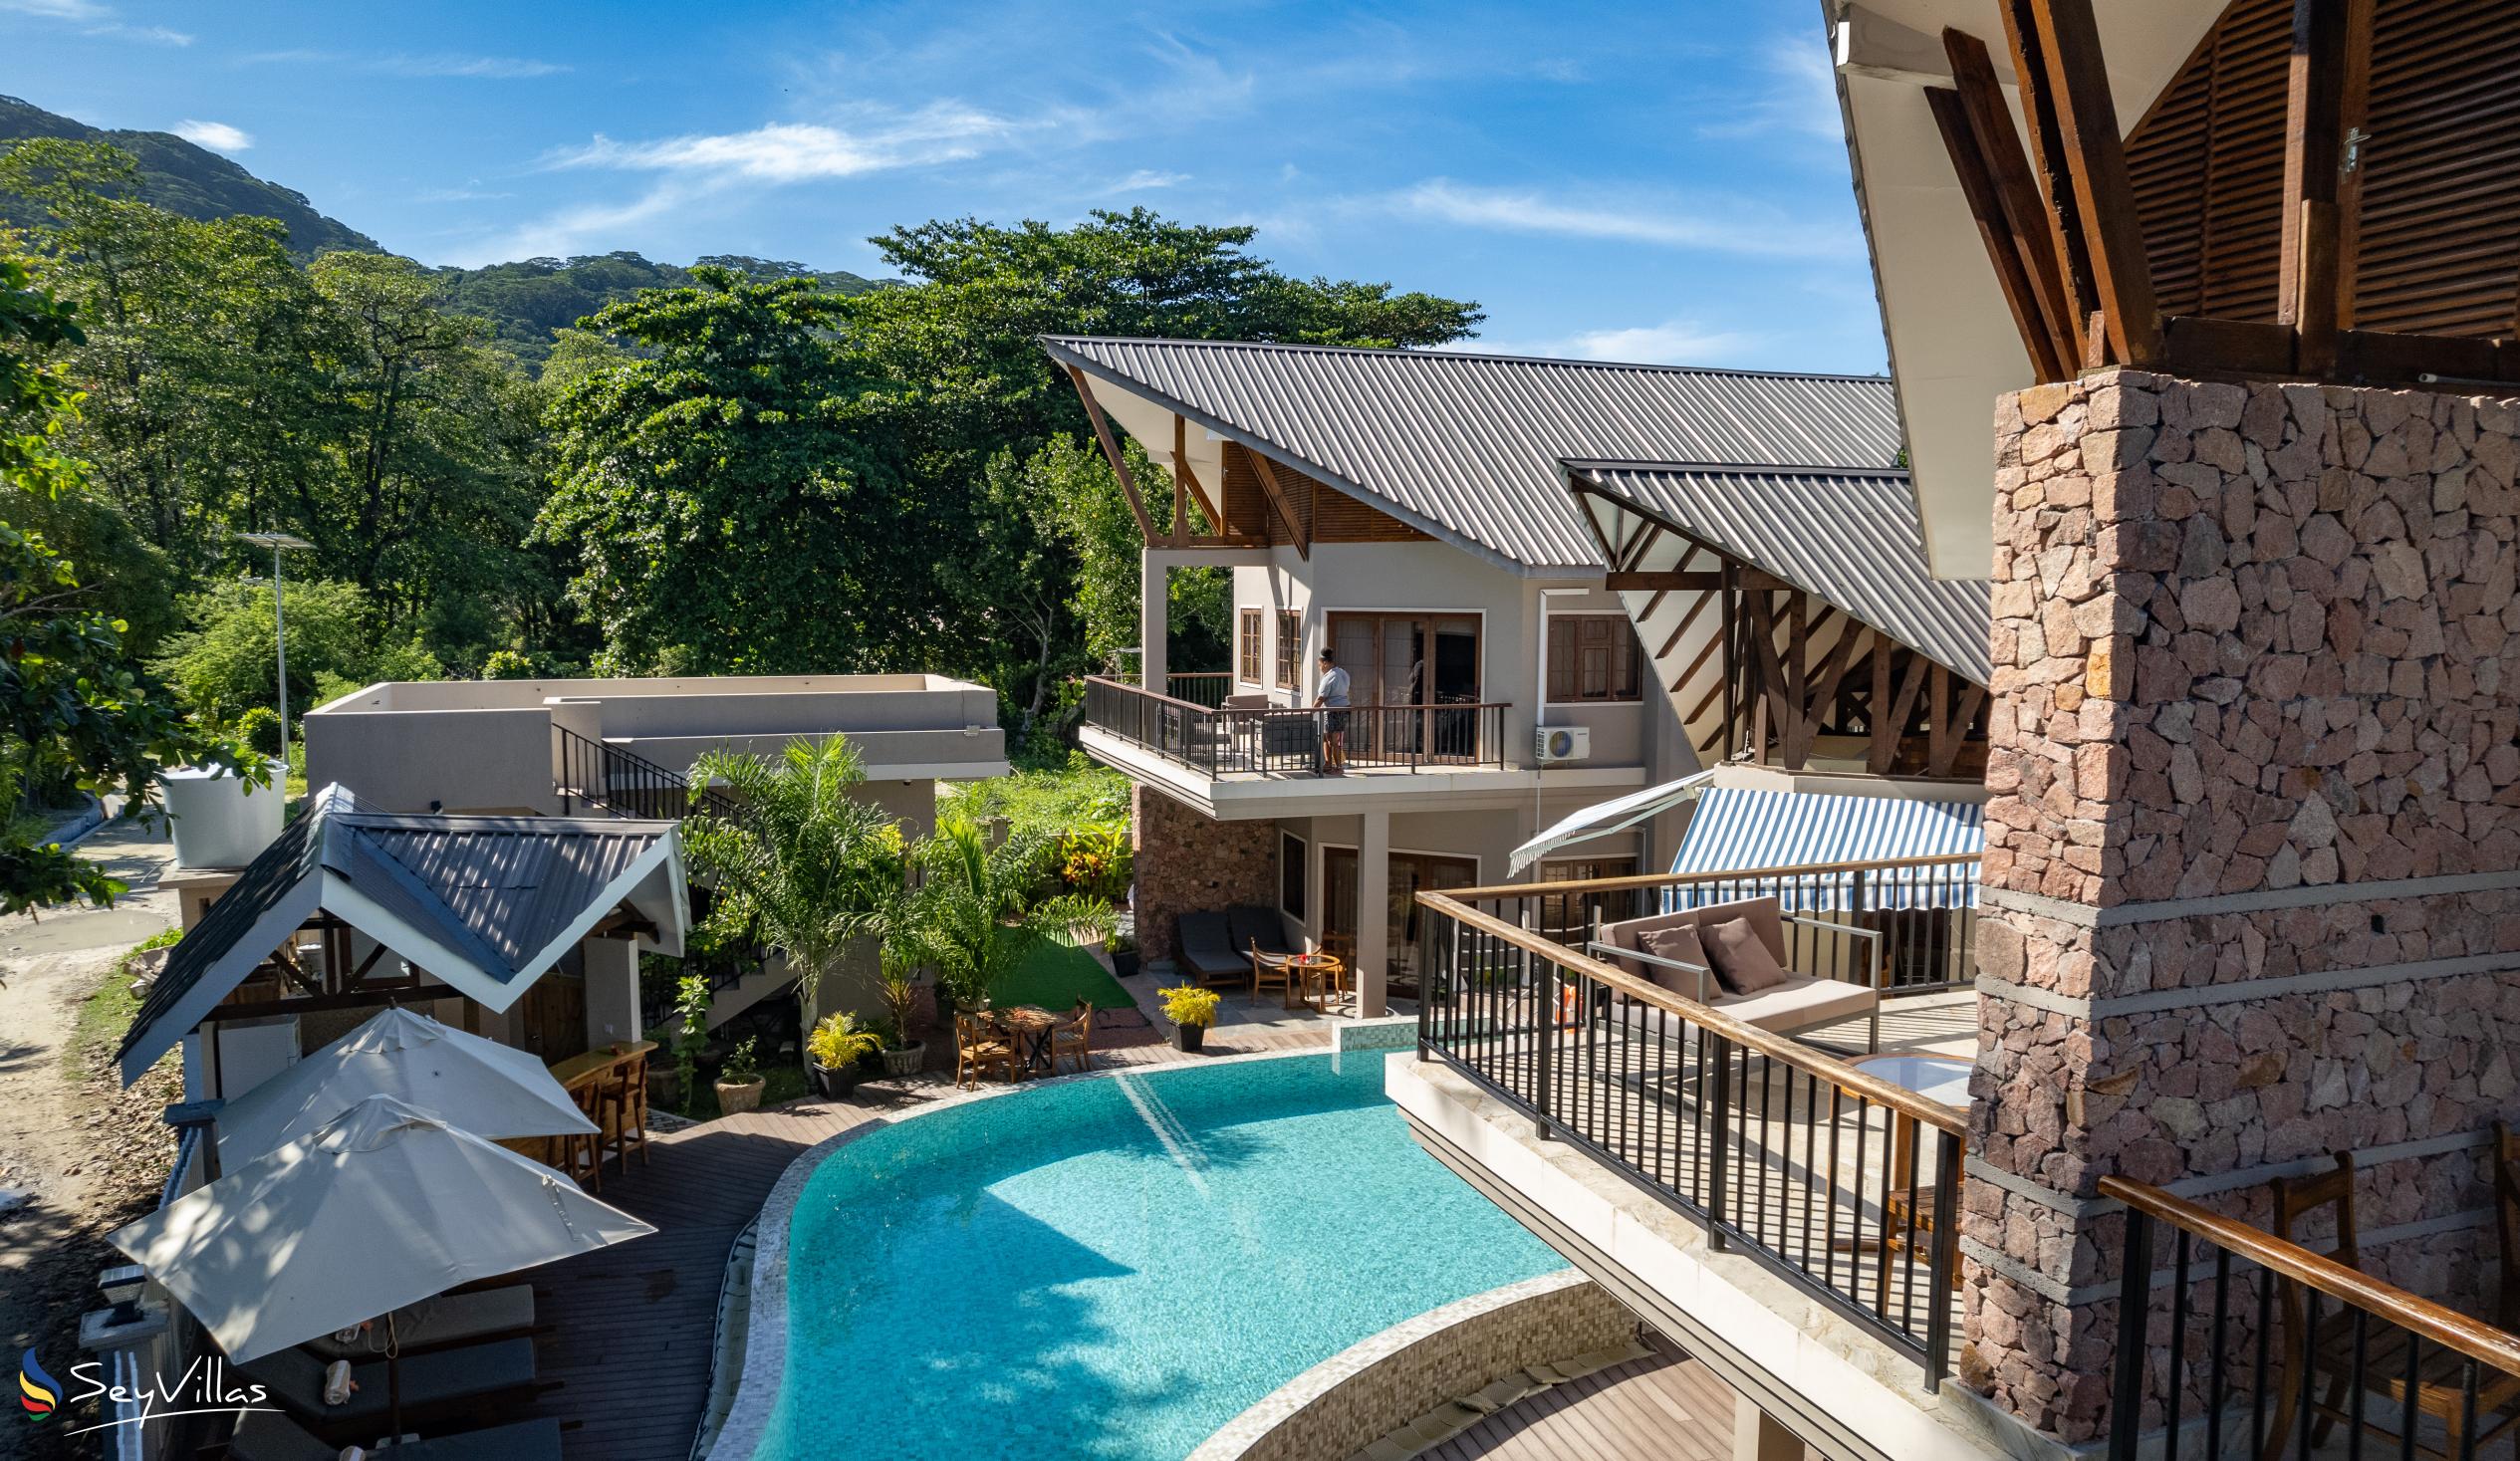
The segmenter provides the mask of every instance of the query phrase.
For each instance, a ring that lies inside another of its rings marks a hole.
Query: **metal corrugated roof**
[[[362,811],[347,789],[330,785],[245,869],[173,951],[126,1035],[120,1054],[127,1059],[161,1020],[198,996],[214,1003],[273,951],[252,945],[254,929],[316,879],[336,878],[417,933],[458,954],[496,987],[531,983],[565,948],[564,937],[591,914],[609,913],[605,892],[677,836],[674,822],[382,814]],[[686,908],[648,910],[677,946]],[[670,881],[679,904],[679,874]]]
[[[1149,399],[1326,481],[1347,487],[1421,529],[1471,545],[1525,570],[1598,571],[1604,563],[1565,494],[1557,464],[1569,456],[1771,466],[1888,467],[1902,444],[1890,382],[1886,377],[1770,373],[1420,351],[1045,336],[1052,358]]]
[[[1666,524],[1802,589],[1983,686],[1990,679],[1990,585],[1984,581],[1938,581],[1928,574],[1914,502],[1904,471],[1743,470],[1734,467],[1571,460],[1564,465],[1570,485]]]

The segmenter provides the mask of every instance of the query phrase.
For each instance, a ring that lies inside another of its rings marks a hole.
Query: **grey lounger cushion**
[[[525,1338],[401,1357],[399,1364],[401,1407],[406,1425],[416,1425],[421,1417],[456,1412],[507,1393],[533,1390],[536,1376],[533,1343]],[[299,1348],[279,1351],[237,1368],[252,1380],[267,1387],[275,1400],[328,1440],[369,1431],[382,1432],[389,1409],[390,1388],[387,1362],[381,1356],[354,1362],[352,1375],[359,1387],[344,1405],[326,1405],[323,1396],[324,1360]]]
[[[380,1453],[397,1461],[557,1461],[561,1456],[561,1421],[551,1418],[516,1422],[486,1429],[425,1439]],[[232,1461],[336,1461],[340,1448],[317,1438],[285,1415],[260,1410],[244,1417],[229,1444]]]
[[[501,1288],[440,1296],[394,1314],[393,1337],[404,1351],[483,1339],[521,1335],[536,1326],[534,1297],[531,1285],[517,1284]],[[380,1356],[385,1340],[385,1326],[380,1323],[359,1340],[345,1344],[326,1335],[302,1346],[324,1358],[362,1360]]]
[[[1293,952],[1285,940],[1282,919],[1274,910],[1257,905],[1243,904],[1229,908],[1228,919],[1232,946],[1246,954],[1256,944],[1263,953],[1284,954]]]
[[[1180,914],[1177,921],[1177,960],[1183,967],[1204,978],[1220,977],[1238,974],[1248,976],[1251,966],[1247,950],[1237,950],[1232,944],[1226,914],[1209,911]]]

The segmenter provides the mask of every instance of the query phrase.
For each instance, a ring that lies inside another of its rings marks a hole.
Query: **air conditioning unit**
[[[1544,764],[1559,762],[1588,760],[1590,756],[1590,727],[1570,726],[1553,727],[1543,725],[1536,729],[1535,752],[1537,760]]]

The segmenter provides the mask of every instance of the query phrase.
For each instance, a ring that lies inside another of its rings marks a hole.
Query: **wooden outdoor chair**
[[[2465,1356],[2440,1344],[2424,1346],[2410,1395],[2406,1381],[2406,1332],[2393,1325],[2367,1323],[2358,1343],[2354,1308],[2339,1304],[2310,1330],[2301,1284],[2283,1280],[2278,1289],[2286,1340],[2283,1369],[2267,1434],[2262,1438],[2261,1461],[2279,1461],[2298,1440],[2303,1404],[2313,1412],[2311,1446],[2323,1447],[2339,1422],[2358,1423],[2351,1404],[2356,1387],[2386,1402],[2383,1407],[2412,1425],[2427,1417],[2443,1426],[2447,1445],[2440,1452],[2418,1442],[2405,1449],[2426,1456],[2471,1456],[2507,1432],[2520,1417],[2520,1378],[2482,1367],[2471,1411],[2464,1387]],[[2307,1177],[2274,1179],[2274,1237],[2293,1244],[2304,1219],[2325,1207],[2335,1210],[2336,1244],[2329,1257],[2346,1267],[2360,1268],[2353,1156],[2341,1151],[2334,1170]],[[2507,1137],[2498,1125],[2496,1147],[2498,1205],[2508,1231],[2511,1210],[2501,1197]],[[2359,1419],[2362,1430],[2403,1445],[2402,1437],[2368,1412]],[[2324,1380],[2324,1393],[2314,1400],[2304,1393]]]
[[[1094,1009],[1090,1002],[1081,999],[1072,1015],[1052,1030],[1052,1073],[1057,1075],[1062,1059],[1074,1058],[1079,1073],[1091,1071],[1092,1025]]]
[[[1264,951],[1255,942],[1249,945],[1252,973],[1251,1002],[1257,1003],[1263,991],[1274,988],[1281,994],[1282,1005],[1291,1008],[1294,1002],[1296,972],[1287,954]]]
[[[648,1075],[648,1053],[640,1052],[624,1060],[621,1067],[624,1083],[622,1095],[622,1125],[618,1144],[627,1171],[629,1149],[634,1140],[643,1167],[650,1163],[647,1147],[649,1112]]]
[[[976,1087],[980,1076],[993,1068],[1000,1071],[1008,1085],[1017,1080],[1017,1062],[1012,1042],[979,1015],[958,1011],[954,1015],[958,1088],[969,1089]]]
[[[597,1195],[601,1195],[601,1172],[604,1156],[606,1115],[610,1103],[605,1084],[601,1081],[590,1081],[571,1089],[570,1094],[579,1110],[597,1129],[591,1132],[570,1134],[559,1138],[563,1169]]]

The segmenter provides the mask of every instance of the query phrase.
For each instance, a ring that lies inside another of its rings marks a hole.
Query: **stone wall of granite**
[[[2164,1185],[2263,1223],[2267,1176],[2315,1168],[2340,1149],[2371,1154],[2357,1193],[2366,1233],[2448,1222],[2481,1202],[2472,1140],[2493,1118],[2520,1115],[2520,988],[2507,978],[2520,955],[2520,403],[2372,389],[2193,382],[2121,369],[2018,393],[1999,403],[1981,1036],[1962,1226],[1968,1316],[1962,1376],[2000,1406],[2069,1443],[2101,1434],[2106,1418],[2121,1218],[2096,1190],[2107,1173]],[[2474,1287],[2474,1238],[2438,1233],[2370,1253],[2370,1264],[2440,1298]]]
[[[1236,903],[1276,905],[1278,833],[1271,821],[1215,821],[1141,784],[1133,793],[1134,902],[1141,958],[1150,962],[1174,957],[1176,920],[1180,913],[1207,910],[1221,911]]]
[[[1290,1382],[1224,1428],[1192,1454],[1191,1461],[1349,1461],[1368,1445],[1440,1406],[1532,1365],[1565,1361],[1614,1347],[1635,1338],[1637,1319],[1599,1287],[1572,1273],[1548,1276],[1431,1312],[1368,1339]]]

